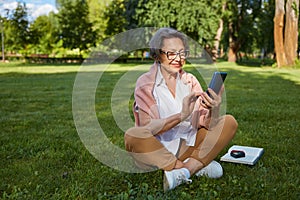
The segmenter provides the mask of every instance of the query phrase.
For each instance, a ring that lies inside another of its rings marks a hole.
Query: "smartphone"
[[[227,74],[227,72],[214,72],[213,76],[212,77],[211,81],[208,87],[212,89],[216,94],[219,94],[221,88],[226,78]],[[207,89],[206,93],[212,98],[211,94],[210,94]]]

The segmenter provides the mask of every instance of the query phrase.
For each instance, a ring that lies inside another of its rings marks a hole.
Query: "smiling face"
[[[184,54],[185,48],[183,43],[181,39],[179,38],[173,37],[175,38],[165,38],[161,49],[160,57],[160,61],[163,68],[167,71],[171,73],[175,73],[180,71],[185,63],[185,57],[183,56]]]

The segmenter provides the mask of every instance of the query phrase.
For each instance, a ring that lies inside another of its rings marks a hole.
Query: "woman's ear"
[[[158,57],[156,60],[157,63],[161,64],[161,61]]]
[[[159,63],[160,63],[160,58],[156,53],[153,57],[156,62]]]

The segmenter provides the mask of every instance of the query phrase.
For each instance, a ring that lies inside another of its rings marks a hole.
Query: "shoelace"
[[[208,174],[207,168],[204,168],[202,169],[195,174],[198,176],[207,176]]]
[[[182,182],[186,183],[190,183],[193,181],[190,179],[186,178],[184,174],[182,173],[180,173],[176,178],[176,182],[179,184],[184,183]]]

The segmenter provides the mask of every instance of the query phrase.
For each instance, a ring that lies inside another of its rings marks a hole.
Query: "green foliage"
[[[95,46],[96,36],[92,23],[89,20],[89,11],[87,2],[83,0],[67,0],[62,2],[59,8],[60,10],[58,16],[60,27],[60,36],[63,41],[63,45],[65,48],[74,49],[78,48],[80,50],[86,50],[91,47]]]
[[[141,26],[136,18],[136,13],[139,8],[141,4],[145,0],[139,1],[141,0],[112,0],[108,7],[108,8],[105,13],[105,18],[107,18],[107,28],[105,32],[108,36],[112,36],[127,30],[139,27]]]
[[[153,0],[155,1],[147,1],[144,6],[137,10],[137,17],[139,21],[140,26],[168,27],[172,27],[184,32],[195,40],[201,43],[212,42],[215,36],[219,21],[220,17],[221,2],[216,0],[212,1],[207,0],[195,1],[191,0],[167,1]]]
[[[28,11],[26,4],[18,2],[18,6],[15,10],[11,10],[8,16],[2,17],[4,27],[5,45],[5,50],[10,53],[37,54],[63,55],[67,50],[78,49],[87,51],[92,47],[99,44],[105,39],[109,37],[131,29],[148,26],[153,27],[172,27],[185,33],[203,46],[209,45],[212,46],[214,42],[220,19],[224,21],[224,28],[220,47],[226,51],[229,47],[229,36],[234,41],[238,50],[247,54],[261,53],[263,51],[266,55],[270,55],[274,52],[273,23],[275,0],[269,0],[267,1],[255,0],[250,1],[246,0],[180,0],[176,1],[166,0],[68,0],[56,0],[56,5],[59,11],[58,15],[51,13],[48,17],[44,16],[40,17],[29,23],[28,18]],[[298,12],[296,8],[294,3],[292,8]],[[222,5],[226,5],[226,10],[222,9]],[[298,47],[300,40],[298,37]]]
[[[55,46],[58,42],[58,22],[56,17],[53,12],[48,15],[49,16],[43,15],[44,16],[39,16],[30,26],[30,35],[32,47],[31,52],[37,54],[51,54],[53,51]]]
[[[225,13],[223,18],[225,23],[224,35],[228,36],[231,35],[237,46],[239,50],[246,53],[260,52],[263,48],[266,54],[273,52],[274,48],[273,41],[273,27],[274,7],[275,5],[274,0],[269,1],[253,0],[255,1],[241,0],[235,0],[231,1],[227,1],[227,9]],[[229,43],[228,39],[223,39],[222,42],[225,48],[229,47]],[[231,25],[231,29],[228,29],[229,25]]]
[[[104,33],[110,36],[120,33],[126,30],[125,28],[126,24],[127,23],[124,15],[125,11],[124,0],[112,0],[112,1],[109,6],[105,13],[105,18],[109,19],[108,20],[107,24],[107,28]]]
[[[92,24],[93,26],[93,30],[96,32],[97,36],[96,42],[98,44],[103,41],[106,37],[105,32],[107,28],[107,21],[108,21],[105,17],[105,13],[111,0],[88,0],[87,3],[88,3],[89,11],[89,20]]]
[[[273,20],[275,13],[275,0],[271,0],[267,2],[264,2],[263,7],[260,11],[258,15],[259,17],[256,21],[257,24],[256,33],[254,36],[258,48],[263,49],[268,53],[273,53],[274,49],[274,36],[273,32],[274,28],[273,24]]]
[[[17,7],[14,11],[13,9],[10,19],[6,24],[5,28],[9,27],[7,32],[6,30],[5,41],[8,48],[7,49],[11,51],[17,52],[25,49],[29,42],[29,32],[28,27],[29,23],[28,18],[28,10],[25,3],[21,4],[23,3],[18,2]]]

